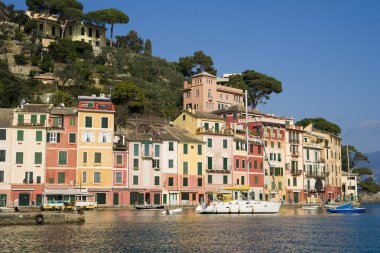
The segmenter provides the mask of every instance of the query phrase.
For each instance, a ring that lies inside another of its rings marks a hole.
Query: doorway
[[[29,206],[30,204],[30,194],[28,193],[20,193],[19,196],[19,206]]]

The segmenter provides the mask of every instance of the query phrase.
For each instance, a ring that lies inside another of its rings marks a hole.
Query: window
[[[137,158],[133,159],[133,167],[134,169],[138,169],[139,167],[139,159],[135,159]]]
[[[188,186],[188,178],[183,178],[183,186]]]
[[[92,37],[92,28],[88,28],[88,37]]]
[[[198,162],[197,165],[197,173],[198,175],[202,175],[202,162]]]
[[[117,155],[116,156],[116,164],[118,165],[122,165],[123,163],[123,155],[119,154]]]
[[[108,128],[108,118],[106,117],[102,117],[101,120],[101,128]]]
[[[258,176],[254,176],[254,183],[256,186],[259,182]]]
[[[24,178],[25,182],[26,183],[33,183],[33,172],[25,172],[25,180]]]
[[[202,145],[200,144],[198,144],[198,155],[202,155]]]
[[[82,142],[95,142],[95,133],[93,132],[82,132]]]
[[[102,162],[101,153],[99,152],[95,152],[94,155],[94,163],[96,163],[100,164]]]
[[[41,124],[45,125],[46,119],[46,115],[40,115],[40,124]]]
[[[212,170],[213,166],[212,161],[212,157],[207,157],[208,162],[207,166],[208,170]]]
[[[227,139],[223,139],[223,148],[226,149],[228,148],[228,146],[227,143],[228,145]]]
[[[70,126],[75,126],[75,117],[70,117]]]
[[[154,148],[154,155],[155,157],[159,157],[160,155],[160,146],[159,145],[155,145]]]
[[[183,152],[184,154],[188,154],[188,144],[183,144]]]
[[[159,176],[155,176],[154,179],[154,185],[158,186],[159,184],[160,186],[160,177]]]
[[[119,171],[115,173],[115,183],[123,183],[123,173]]]
[[[4,183],[4,171],[0,171],[0,183]]]
[[[228,170],[228,158],[223,157],[223,170]]]
[[[18,122],[19,124],[23,124],[24,122],[24,115],[22,114],[18,114]]]
[[[257,164],[258,166],[256,159],[254,162],[254,169],[257,169]]]
[[[23,164],[23,152],[16,152],[16,164]]]
[[[37,164],[42,164],[42,152],[35,152],[35,156],[34,163]]]
[[[69,143],[76,143],[76,133],[69,133]]]
[[[87,173],[88,172],[84,171],[82,173],[82,183],[87,183]]]
[[[186,116],[187,115],[183,114],[182,119],[184,122],[186,120]]]
[[[278,182],[278,189],[281,190],[282,190],[282,182]]]
[[[95,31],[96,38],[99,38],[100,36],[100,31],[101,30],[97,29]]]
[[[56,28],[57,27],[53,26],[51,28],[51,33],[54,37],[56,34]]]
[[[86,116],[85,119],[85,127],[88,128],[92,128],[92,117],[90,116]]]
[[[60,133],[52,132],[53,133],[48,133],[47,136],[48,141],[52,143],[59,143],[60,141]]]
[[[174,178],[173,177],[169,177],[168,180],[168,186],[174,186]]]
[[[174,151],[174,143],[173,142],[169,142],[169,151]]]
[[[184,175],[188,175],[188,162],[183,162],[183,173]]]
[[[219,123],[215,123],[215,132],[219,132]]]
[[[278,161],[281,161],[281,155],[282,154],[278,153]]]
[[[245,167],[245,162],[247,161],[243,160],[242,161],[242,169],[246,168]]]
[[[138,185],[138,177],[139,176],[135,175],[133,177],[133,185]]]
[[[133,152],[134,156],[138,156],[139,152],[139,144],[134,144],[134,154]]]
[[[229,176],[225,175],[223,177],[223,184],[228,184],[228,177]],[[243,178],[245,177],[242,177],[242,181],[243,183]]]
[[[0,140],[6,140],[6,129],[0,129]]]
[[[237,159],[235,161],[235,166],[237,169],[241,166],[239,166],[240,161],[241,160]]]
[[[274,142],[272,140],[271,145],[271,147],[274,148]]]
[[[297,186],[297,178],[295,177],[293,177],[293,186]]]
[[[110,141],[110,133],[108,132],[99,132],[98,135],[98,142],[101,143],[109,143]]]
[[[5,162],[6,156],[6,150],[0,150],[0,162]]]
[[[58,184],[64,184],[65,182],[65,172],[58,172]]]
[[[207,144],[209,148],[212,148],[212,139],[210,138],[207,139]]]
[[[85,27],[81,27],[81,35],[84,36],[85,34]]]
[[[67,151],[59,151],[59,159],[58,164],[61,165],[67,165]]]
[[[197,183],[198,187],[201,187],[203,185],[203,181],[202,178],[198,178],[198,185]]]
[[[148,157],[149,155],[150,157],[150,151],[149,144],[145,144],[144,147],[144,156]]]
[[[168,168],[173,168],[174,167],[174,163],[173,159],[169,159],[168,162]]]
[[[42,131],[36,131],[36,141],[38,142],[42,141]]]
[[[17,141],[23,141],[24,139],[24,131],[22,130],[17,130]]]
[[[83,152],[83,157],[82,155],[83,160],[82,158],[83,162],[83,163],[87,163],[88,162],[87,155],[88,153],[87,152]]]
[[[204,123],[204,126],[205,130],[209,130],[209,123],[205,122],[207,123]]]
[[[101,172],[94,172],[94,183],[100,183],[101,181]]]
[[[212,175],[208,175],[208,184],[212,184]]]
[[[159,164],[159,160],[157,159],[153,159],[152,162],[152,167],[156,169],[160,168]]]

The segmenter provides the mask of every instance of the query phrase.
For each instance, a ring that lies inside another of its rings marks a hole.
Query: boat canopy
[[[229,187],[223,188],[223,190],[234,191],[247,191],[251,188],[248,186],[237,186],[233,187]]]
[[[45,189],[43,193],[45,195],[85,195],[89,196],[91,195],[87,193],[82,190],[76,189]]]

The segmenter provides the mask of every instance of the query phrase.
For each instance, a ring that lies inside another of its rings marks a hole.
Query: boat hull
[[[163,210],[164,208],[163,204],[162,206],[136,206],[135,208],[138,210]]]
[[[354,208],[350,209],[327,209],[327,212],[332,213],[365,213],[365,208]]]
[[[281,203],[276,202],[258,201],[233,201],[229,202],[214,202],[207,206],[199,205],[196,209],[197,214],[269,214],[278,213]]]

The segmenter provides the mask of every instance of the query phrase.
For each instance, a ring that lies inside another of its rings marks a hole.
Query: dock
[[[80,224],[85,222],[84,216],[83,212],[79,211],[78,213],[72,212],[65,213],[65,212],[60,213],[60,212],[55,213],[47,212],[39,212],[35,213],[25,212],[16,212],[0,213],[0,225],[32,225],[55,224],[76,223]]]

